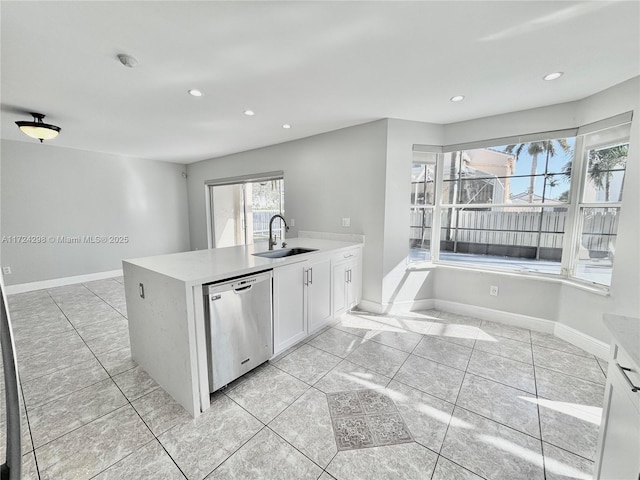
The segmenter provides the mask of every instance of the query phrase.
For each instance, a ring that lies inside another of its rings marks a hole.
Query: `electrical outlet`
[[[342,218],[342,227],[350,227],[350,219],[349,217],[346,217]]]
[[[2,270],[3,274],[7,275],[12,273],[11,268],[12,267],[7,266],[6,267],[2,267]]]
[[[498,296],[498,286],[490,286],[490,295],[493,296]]]
[[[295,219],[291,218],[289,224],[289,226],[294,227],[295,225]]]

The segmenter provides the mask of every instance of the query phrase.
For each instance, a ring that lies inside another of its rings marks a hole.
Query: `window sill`
[[[406,271],[415,271],[432,270],[441,268],[453,270],[458,270],[479,273],[483,273],[511,277],[522,278],[565,285],[594,294],[606,297],[610,296],[610,287],[606,286],[564,277],[560,275],[547,274],[543,274],[535,272],[517,271],[511,271],[456,264],[427,261],[423,262],[414,262],[407,265]]]
[[[579,281],[581,280],[563,278],[562,283],[571,287],[582,290],[602,296],[606,297],[610,296],[610,287],[589,282]]]
[[[431,270],[435,269],[439,266],[438,265],[430,261],[424,261],[420,262],[412,262],[407,264],[406,271],[416,271]]]

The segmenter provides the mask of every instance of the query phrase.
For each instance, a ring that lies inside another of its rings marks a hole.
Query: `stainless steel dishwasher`
[[[272,316],[272,270],[252,275],[240,277],[203,286],[207,324],[207,349],[209,364],[209,384],[211,392],[215,391],[268,360],[273,355]]]

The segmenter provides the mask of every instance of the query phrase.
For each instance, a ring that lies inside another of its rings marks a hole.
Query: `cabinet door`
[[[640,479],[640,413],[631,395],[640,395],[640,392],[630,393],[630,387],[617,368],[616,360],[611,360],[608,372],[608,384],[605,393],[605,406],[601,436],[599,475],[600,480]]]
[[[348,310],[347,283],[347,264],[342,263],[333,266],[333,311],[334,317],[341,315]]]
[[[304,338],[307,333],[305,305],[305,285],[304,280],[307,262],[301,262],[274,269],[274,356]]]
[[[357,259],[353,259],[346,265],[347,271],[347,286],[346,284],[347,292],[347,309],[351,309],[357,306],[360,300],[361,296],[362,283],[361,282],[361,264]]]
[[[331,306],[331,262],[330,258],[326,258],[309,264],[307,295],[308,306],[307,310],[308,316],[308,333],[311,333],[325,325],[333,318],[333,314]]]

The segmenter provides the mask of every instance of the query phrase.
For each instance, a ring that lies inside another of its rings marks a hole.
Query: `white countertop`
[[[267,242],[249,245],[202,250],[124,260],[123,263],[129,263],[184,282],[191,285],[202,284],[298,262],[319,255],[330,252],[336,252],[357,246],[362,243],[312,238],[286,238],[287,248],[301,247],[317,249],[317,251],[288,257],[276,258],[268,258],[256,256],[252,254],[267,251],[268,247]],[[274,250],[280,249],[277,245]]]
[[[604,323],[607,328],[611,332],[612,336],[617,344],[622,347],[635,363],[636,367],[640,368],[640,319],[610,314],[604,314]]]

